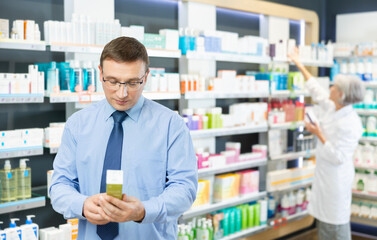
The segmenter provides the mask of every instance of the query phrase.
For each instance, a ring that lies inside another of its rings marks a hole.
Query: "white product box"
[[[72,225],[67,223],[68,224],[65,224],[59,225],[59,229],[63,232],[62,235],[62,240],[71,240],[72,236],[71,237],[72,233]]]
[[[152,72],[150,82],[150,91],[153,92],[158,92],[159,90],[159,88],[160,74],[153,74]]]
[[[9,20],[7,19],[0,19],[0,39],[9,39]]]
[[[44,72],[38,72],[38,93],[44,93],[45,84],[44,77]]]
[[[210,167],[215,168],[220,168],[226,166],[226,157],[221,155],[217,155],[219,156],[210,156],[208,160],[210,164]]]
[[[13,24],[18,35],[18,39],[22,40],[26,39],[24,37],[24,20],[15,20]]]
[[[16,139],[18,138],[19,140],[22,136],[22,134],[20,130],[8,130],[6,131],[0,131],[0,139]]]
[[[47,196],[50,198],[49,190],[51,186],[52,178],[54,171],[55,170],[50,170],[48,171],[47,172]]]
[[[0,94],[10,94],[10,81],[6,76],[8,75],[6,74],[0,74]]]
[[[43,128],[33,128],[29,129],[20,129],[22,138],[26,139],[31,138],[37,138],[42,139],[44,135],[44,131]]]
[[[160,35],[165,36],[165,49],[174,50],[178,50],[179,48],[179,34],[178,30],[166,29],[161,29],[159,32]]]
[[[43,144],[43,138],[33,138],[29,139],[23,139],[19,142],[22,144],[18,147],[26,148],[27,147],[37,147],[41,146],[42,148]]]
[[[261,80],[256,80],[254,83],[256,93],[257,92],[261,92],[268,93],[269,91],[269,81]]]
[[[159,80],[159,91],[162,92],[167,92],[168,90],[168,80],[165,74],[161,74]]]
[[[48,236],[47,233],[51,231],[53,231],[58,228],[52,227],[47,227],[49,228],[44,228],[39,230],[39,234],[40,240],[48,240]]]
[[[21,139],[17,138],[2,138],[4,139],[0,139],[0,149],[6,149],[19,148],[22,142],[21,143]]]
[[[26,29],[24,30],[26,35],[25,36],[25,40],[32,41],[36,40],[35,39],[35,34],[34,36],[35,30],[35,21],[31,20],[25,20],[26,24],[23,26],[26,26]]]
[[[167,76],[168,80],[168,91],[171,92],[180,92],[180,83],[179,74],[177,73],[171,73],[167,74],[164,74]]]
[[[133,37],[137,39],[138,41],[143,42],[144,40],[144,26],[131,25],[130,27],[131,31],[131,37]]]
[[[30,93],[35,94],[39,93],[38,90],[38,66],[36,65],[29,65],[30,84]]]

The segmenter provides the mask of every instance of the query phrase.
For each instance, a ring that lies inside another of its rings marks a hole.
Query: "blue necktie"
[[[112,115],[114,121],[114,125],[110,136],[108,141],[102,173],[101,182],[100,192],[102,193],[106,192],[106,174],[107,170],[121,170],[121,162],[123,139],[123,130],[122,123],[127,116],[126,112],[115,111]],[[97,225],[97,233],[102,240],[113,240],[119,233],[119,224],[115,222],[111,222],[104,225]]]

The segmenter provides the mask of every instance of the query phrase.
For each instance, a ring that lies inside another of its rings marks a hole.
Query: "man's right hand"
[[[105,219],[100,215],[99,210],[101,208],[99,205],[99,198],[100,194],[97,194],[87,198],[84,202],[83,211],[83,216],[91,223],[97,225],[103,225],[109,223],[109,221]]]

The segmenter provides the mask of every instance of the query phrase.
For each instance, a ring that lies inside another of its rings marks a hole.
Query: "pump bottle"
[[[0,230],[0,240],[4,240],[8,239],[6,238],[6,234],[4,230],[1,230],[1,227]],[[0,225],[4,224],[2,223],[4,222],[0,221]]]
[[[39,227],[37,224],[33,223],[31,218],[36,217],[33,215],[27,215],[25,224],[20,226],[22,234],[22,240],[38,240],[39,238]]]
[[[17,184],[15,174],[15,170],[12,170],[11,167],[10,160],[6,160],[5,162],[4,169],[0,170],[1,182],[1,202],[3,203],[7,202],[14,201],[18,198],[16,198],[16,194]]]
[[[10,220],[11,222],[9,226],[9,228],[5,229],[6,239],[7,240],[21,240],[21,231],[20,227],[17,227],[15,221],[19,221],[19,219],[17,218],[11,218]]]
[[[17,199],[19,200],[31,198],[31,171],[30,167],[27,167],[26,162],[30,160],[28,159],[20,159],[19,166],[20,167],[16,170],[17,184]]]

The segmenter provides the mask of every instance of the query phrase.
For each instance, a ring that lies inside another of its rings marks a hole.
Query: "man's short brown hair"
[[[102,52],[100,60],[100,65],[103,69],[103,61],[109,59],[122,63],[123,62],[134,62],[140,60],[145,63],[145,70],[148,71],[149,67],[149,60],[148,56],[147,51],[144,45],[134,38],[128,37],[119,37],[107,43]]]

